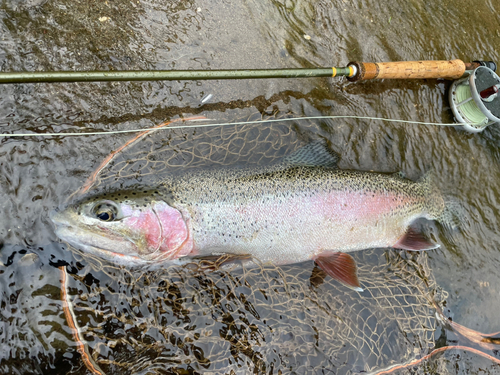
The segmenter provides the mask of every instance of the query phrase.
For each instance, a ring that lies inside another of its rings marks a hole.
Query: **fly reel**
[[[449,100],[452,111],[457,121],[460,125],[457,126],[469,132],[476,133],[483,131],[487,126],[500,123],[500,97],[499,93],[500,87],[500,78],[495,72],[496,68],[496,64],[492,62],[477,62],[481,65],[471,72],[469,76],[460,79],[452,83],[449,93]]]

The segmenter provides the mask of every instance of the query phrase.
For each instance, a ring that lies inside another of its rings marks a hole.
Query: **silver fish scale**
[[[173,191],[175,201],[183,204],[195,201],[206,203],[225,201],[252,196],[262,196],[269,192],[277,196],[288,197],[293,194],[313,194],[317,192],[334,191],[359,192],[368,195],[395,193],[400,197],[402,204],[398,208],[402,209],[407,204],[402,200],[405,198],[417,200],[420,204],[419,209],[423,208],[426,196],[429,192],[427,186],[408,180],[386,174],[341,170],[318,167],[284,167],[276,166],[277,170],[256,169],[252,170],[224,169],[212,171],[202,171],[192,174],[187,174],[183,177],[177,176],[175,181],[166,183],[167,187]]]
[[[353,251],[362,248],[390,246],[405,233],[407,226],[418,217],[436,218],[439,211],[431,205],[443,198],[439,195],[433,197],[427,183],[417,183],[394,176],[364,172],[347,171],[318,167],[287,167],[282,165],[267,169],[229,169],[211,170],[187,174],[167,184],[172,196],[170,204],[188,213],[196,246],[201,255],[220,252],[243,253],[248,252],[264,262],[268,261],[279,264],[310,259],[313,251],[317,251],[322,237],[329,237],[327,250]],[[368,200],[388,197],[392,199],[390,210],[377,217],[377,222],[370,222],[349,212],[347,217],[337,216],[331,218],[336,221],[328,227],[323,218],[315,218],[315,213],[307,204],[317,196],[340,192],[348,196],[354,194],[362,195]],[[353,238],[359,235],[360,245],[356,249],[353,244],[342,245],[350,228]],[[298,209],[303,210],[303,215],[296,215],[289,219],[295,210],[287,203],[294,200],[304,202]],[[302,242],[304,249],[299,248]],[[305,246],[311,244],[310,249]]]

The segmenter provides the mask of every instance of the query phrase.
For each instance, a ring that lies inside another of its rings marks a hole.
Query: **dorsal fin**
[[[322,140],[318,140],[310,143],[307,145],[297,150],[284,158],[284,163],[294,166],[310,166],[308,167],[321,166],[331,168],[336,168],[339,158],[339,156],[326,145],[326,141]]]

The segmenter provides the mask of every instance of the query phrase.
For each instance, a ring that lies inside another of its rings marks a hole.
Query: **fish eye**
[[[102,202],[98,203],[92,208],[92,212],[94,216],[98,219],[102,221],[108,222],[116,220],[118,216],[119,210],[117,206],[114,203],[106,201],[107,202]]]

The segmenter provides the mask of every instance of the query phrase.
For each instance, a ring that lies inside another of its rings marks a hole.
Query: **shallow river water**
[[[270,266],[232,272],[197,273],[190,269],[170,268],[154,272],[137,272],[108,265],[73,252],[56,238],[47,214],[80,188],[107,155],[130,139],[131,135],[0,138],[0,243],[0,374],[178,374],[197,373],[336,374],[403,373],[500,374],[500,355],[494,345],[486,348],[444,328],[431,301],[436,301],[450,319],[476,331],[486,333],[500,331],[500,210],[499,128],[492,126],[475,135],[446,126],[431,126],[349,118],[266,123],[215,128],[194,128],[162,131],[138,143],[106,170],[100,184],[149,182],[160,177],[147,174],[150,150],[167,168],[161,174],[220,164],[266,164],[315,138],[324,137],[341,157],[340,168],[384,172],[401,172],[414,181],[433,169],[438,187],[461,204],[465,213],[459,230],[446,230],[436,223],[422,222],[423,231],[442,246],[423,255],[386,249],[374,249],[355,253],[365,293],[354,292],[329,279],[318,283],[313,262],[279,268]],[[197,1],[5,0],[0,3],[0,71],[286,68],[344,66],[350,61],[447,60],[500,60],[496,48],[500,43],[500,6],[496,1],[353,0]],[[270,80],[26,84],[0,85],[0,133],[48,133],[147,128],[171,119],[201,115],[221,122],[306,116],[366,116],[449,124],[454,121],[447,100],[449,80],[347,82],[343,78]],[[473,348],[494,358],[463,349],[448,350],[410,367],[404,365],[450,344]],[[72,306],[74,322],[69,324],[63,299]],[[125,168],[127,159],[137,163]]]

